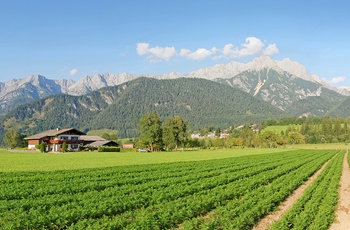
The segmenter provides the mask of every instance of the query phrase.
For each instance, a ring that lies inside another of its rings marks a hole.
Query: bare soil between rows
[[[350,176],[350,172],[349,165],[347,160],[348,154],[348,150],[344,158],[343,165],[343,169],[341,178],[340,182],[339,197],[338,207],[335,213],[336,217],[336,218],[335,222],[331,225],[330,230],[350,230]]]
[[[330,230],[350,230],[350,172],[349,165],[347,161],[348,151],[347,151],[344,157],[343,164],[343,169],[341,178],[340,182],[339,197],[339,202],[338,207],[335,214],[337,218],[330,228]],[[262,230],[269,229],[273,223],[281,218],[293,205],[303,194],[306,189],[310,186],[322,171],[328,163],[327,161],[323,166],[302,185],[297,189],[278,207],[276,211],[268,215],[264,218],[260,220],[253,230]]]

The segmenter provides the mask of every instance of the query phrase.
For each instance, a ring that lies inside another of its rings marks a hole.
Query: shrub
[[[67,143],[65,142],[63,142],[62,147],[62,151],[64,154],[67,150]]]
[[[120,152],[120,148],[118,147],[99,147],[98,150],[98,152]]]
[[[39,146],[40,152],[43,153],[45,152],[45,144],[43,143],[42,142]]]

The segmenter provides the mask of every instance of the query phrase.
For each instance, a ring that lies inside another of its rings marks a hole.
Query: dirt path
[[[317,172],[308,179],[308,181],[295,190],[292,195],[287,198],[278,208],[277,210],[259,221],[257,225],[252,229],[255,230],[264,230],[271,226],[272,224],[283,216],[289,208],[291,208],[294,203],[302,196],[305,190],[317,177],[322,171],[324,169],[328,162],[326,162]]]
[[[335,213],[336,214],[336,218],[335,222],[331,225],[330,230],[350,230],[350,176],[350,172],[349,165],[347,161],[348,151],[347,152],[344,157],[343,165],[343,169],[340,184],[341,182],[341,185],[339,191],[339,202],[338,207]]]

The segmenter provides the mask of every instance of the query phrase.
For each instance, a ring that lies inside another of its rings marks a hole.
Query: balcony
[[[84,140],[64,140],[58,139],[60,140],[49,140],[49,143],[52,144],[63,144],[61,143],[66,142],[68,144],[79,144],[84,142]]]

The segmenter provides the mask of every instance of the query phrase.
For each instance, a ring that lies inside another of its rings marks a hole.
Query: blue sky
[[[37,73],[51,79],[70,79],[77,80],[87,75],[110,73],[152,74],[156,75],[171,72],[187,73],[201,68],[232,61],[247,62],[262,54],[269,55],[274,59],[281,60],[286,57],[305,65],[309,73],[316,74],[335,86],[350,86],[350,69],[349,62],[350,40],[350,17],[348,12],[350,3],[338,0],[328,1],[319,0],[297,1],[236,1],[232,0],[198,1],[160,1],[156,0],[144,1],[131,0],[127,1],[111,1],[103,0],[97,1],[59,0],[0,0],[0,82],[23,78]]]

